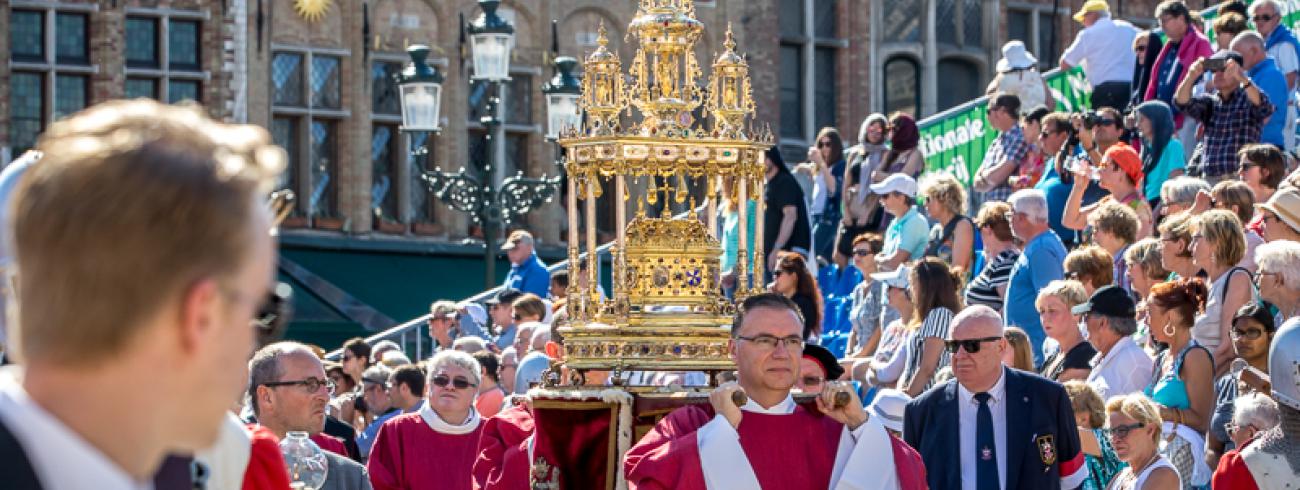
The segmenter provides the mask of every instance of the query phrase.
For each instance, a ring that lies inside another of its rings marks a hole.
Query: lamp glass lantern
[[[468,27],[474,70],[472,78],[477,80],[500,81],[509,80],[509,71],[511,52],[514,46],[514,27],[496,13],[500,0],[480,0],[479,4],[484,13]]]
[[[436,132],[440,131],[440,101],[443,78],[435,68],[425,62],[430,48],[424,45],[412,45],[407,51],[412,61],[397,78],[400,89],[400,101],[403,124],[402,130],[415,131]]]
[[[542,89],[546,97],[548,120],[546,137],[550,139],[557,139],[560,132],[568,128],[577,128],[581,122],[581,114],[578,103],[581,93],[581,86],[578,80],[573,74],[573,70],[577,63],[575,58],[565,56],[557,58],[555,62],[556,74]]]

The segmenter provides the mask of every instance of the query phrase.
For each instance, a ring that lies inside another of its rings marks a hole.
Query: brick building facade
[[[485,87],[468,83],[468,62],[461,59],[459,21],[479,14],[474,1],[386,0],[153,0],[46,1],[6,0],[8,15],[1,18],[0,75],[10,83],[0,84],[0,146],[8,156],[30,145],[45,123],[89,104],[117,97],[147,96],[172,101],[195,99],[216,117],[265,125],[289,151],[294,163],[283,183],[300,191],[300,210],[288,225],[340,233],[459,238],[471,232],[466,218],[434,202],[414,177],[422,168],[407,157],[411,143],[398,131],[398,105],[389,76],[405,62],[404,46],[421,41],[434,47],[432,57],[446,77],[443,99],[444,133],[432,139],[432,164],[454,169],[483,154],[483,131],[476,121],[484,109]],[[901,110],[926,116],[978,96],[989,78],[1003,40],[1021,37],[1050,69],[1051,25],[1057,23],[1056,51],[1068,44],[1079,27],[1067,15],[1077,2],[1063,1],[1054,17],[1051,1],[923,0],[721,0],[696,2],[698,15],[708,28],[696,51],[703,61],[719,50],[721,32],[731,24],[752,66],[759,120],[771,124],[789,153],[798,154],[820,127],[834,125],[852,140],[858,124],[869,112]],[[554,174],[554,148],[542,138],[546,106],[538,89],[552,74],[545,62],[551,43],[550,20],[558,20],[560,54],[580,57],[594,48],[597,27],[603,22],[625,61],[631,57],[623,32],[636,7],[636,1],[532,0],[504,2],[502,14],[517,26],[512,82],[504,89],[506,173]],[[1147,20],[1155,2],[1130,1],[1121,6]],[[530,218],[531,225],[551,222],[560,215],[554,205]],[[560,230],[538,226],[545,241],[557,242]],[[324,12],[298,13],[299,7],[325,4]]]
[[[214,117],[266,126],[293,161],[282,182],[300,195],[296,214],[287,221],[282,238],[290,244],[298,237],[328,240],[340,250],[380,246],[427,254],[429,245],[455,243],[476,232],[467,217],[436,202],[415,177],[430,165],[452,170],[484,155],[483,130],[477,121],[485,109],[485,86],[470,83],[468,60],[462,60],[460,21],[480,14],[474,0],[0,0],[0,97],[0,155],[5,162],[30,145],[49,122],[93,103],[120,97],[151,97],[169,101],[196,100]],[[1082,0],[698,0],[694,4],[707,29],[696,50],[705,70],[730,24],[751,66],[759,122],[770,124],[787,154],[800,156],[821,126],[837,126],[852,145],[858,124],[870,113],[903,110],[925,117],[982,94],[1004,40],[1022,38],[1048,69],[1054,64],[1050,26],[1056,26],[1055,52],[1069,44],[1079,27],[1069,16]],[[595,47],[597,29],[603,22],[625,65],[634,55],[627,45],[626,26],[638,7],[635,0],[506,0],[500,12],[517,27],[511,80],[504,89],[505,174],[555,175],[555,148],[544,139],[545,104],[539,88],[550,76],[551,20],[558,21],[559,54],[581,58]],[[432,60],[446,77],[442,98],[443,133],[431,139],[431,162],[408,157],[413,141],[397,130],[401,118],[391,75],[406,63],[404,48],[413,42],[430,44]],[[557,245],[562,237],[563,212],[556,203],[533,212],[522,224],[536,231],[543,244]],[[1112,2],[1124,18],[1149,27],[1155,0]]]

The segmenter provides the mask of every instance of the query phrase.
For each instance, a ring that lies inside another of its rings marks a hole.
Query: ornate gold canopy
[[[720,291],[722,251],[717,211],[724,198],[737,202],[740,237],[735,272],[737,299],[753,294],[761,287],[762,256],[762,203],[764,151],[773,144],[770,131],[751,128],[754,109],[747,63],[736,51],[735,37],[728,28],[722,54],[716,56],[705,85],[694,52],[705,26],[696,19],[693,0],[641,0],[636,17],[629,26],[629,33],[639,44],[625,77],[619,55],[611,51],[602,25],[596,50],[586,58],[580,103],[586,117],[582,125],[561,131],[560,144],[566,149],[568,178],[569,262],[578,265],[585,241],[586,281],[571,280],[568,298],[569,325],[559,327],[565,343],[565,365],[573,369],[660,370],[719,370],[732,368],[725,349],[736,307]],[[595,201],[610,184],[614,193],[617,235],[612,252],[612,297],[602,298],[598,290],[599,266],[596,254]],[[668,203],[689,204],[689,212],[674,217],[668,210]],[[755,202],[758,217],[746,215],[748,201]],[[586,219],[579,221],[578,198],[584,200]],[[752,238],[746,235],[749,220],[757,220]],[[645,209],[657,206],[664,208],[657,217]],[[629,222],[627,210],[633,204],[637,210]],[[692,197],[691,188],[703,189],[703,194]],[[733,192],[724,197],[723,184]]]

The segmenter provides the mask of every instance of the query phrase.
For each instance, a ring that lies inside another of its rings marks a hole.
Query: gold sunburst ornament
[[[294,7],[295,11],[302,17],[307,20],[312,22],[319,21],[327,12],[332,4],[332,0],[295,0]]]

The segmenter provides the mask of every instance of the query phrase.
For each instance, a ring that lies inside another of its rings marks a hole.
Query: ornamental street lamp
[[[500,156],[496,150],[497,141],[503,138],[499,95],[488,98],[487,115],[480,120],[487,130],[485,159],[473,162],[454,173],[435,168],[421,175],[430,192],[453,209],[469,214],[481,228],[484,240],[485,286],[489,288],[495,285],[495,258],[498,253],[496,239],[501,227],[509,224],[515,216],[523,215],[551,199],[562,180],[562,176],[527,178],[520,172],[496,185],[493,168],[501,168]],[[500,93],[500,85],[508,80],[510,53],[514,43],[513,26],[495,14],[500,0],[479,0],[483,15],[467,28],[470,38],[474,70],[472,79],[485,81],[494,94]],[[404,132],[440,134],[439,115],[442,77],[424,61],[428,53],[428,47],[417,45],[407,49],[413,61],[396,80],[400,87]],[[425,138],[425,144],[412,152],[417,157],[430,155],[430,138]]]
[[[560,133],[567,129],[577,129],[582,121],[578,103],[581,93],[581,86],[579,80],[573,75],[573,71],[577,64],[577,60],[573,57],[563,56],[555,59],[555,76],[541,88],[546,99],[548,119],[546,138],[553,141],[557,140]]]

